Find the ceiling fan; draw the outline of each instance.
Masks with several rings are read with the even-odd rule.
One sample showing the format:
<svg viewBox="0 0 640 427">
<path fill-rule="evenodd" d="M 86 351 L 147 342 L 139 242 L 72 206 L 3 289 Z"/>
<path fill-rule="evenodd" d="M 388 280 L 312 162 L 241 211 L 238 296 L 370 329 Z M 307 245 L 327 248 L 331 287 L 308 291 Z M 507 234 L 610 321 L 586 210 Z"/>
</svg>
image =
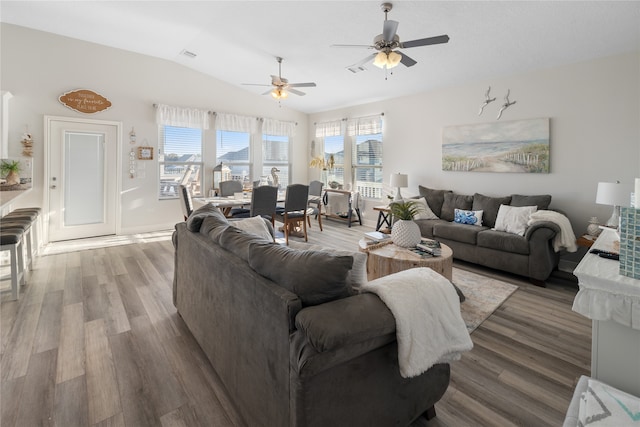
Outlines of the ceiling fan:
<svg viewBox="0 0 640 427">
<path fill-rule="evenodd" d="M 379 53 L 373 53 L 362 60 L 346 68 L 353 72 L 364 71 L 363 65 L 372 59 L 374 65 L 380 68 L 386 67 L 388 69 L 395 67 L 400 63 L 408 67 L 415 65 L 418 62 L 411 58 L 404 53 L 400 53 L 395 49 L 403 49 L 422 46 L 446 43 L 450 40 L 448 34 L 403 42 L 401 42 L 397 32 L 399 22 L 387 19 L 388 12 L 392 10 L 392 3 L 382 3 L 381 8 L 385 15 L 385 19 L 383 27 L 383 32 L 375 37 L 372 45 L 332 45 L 332 47 L 363 47 L 377 50 Z"/>
<path fill-rule="evenodd" d="M 271 86 L 272 89 L 262 94 L 264 95 L 271 94 L 276 99 L 280 100 L 288 97 L 288 92 L 301 96 L 305 96 L 304 92 L 294 89 L 294 87 L 316 87 L 316 83 L 312 82 L 302 83 L 289 83 L 287 79 L 281 76 L 281 65 L 283 58 L 279 57 L 275 57 L 279 65 L 279 71 L 277 76 L 271 75 L 272 80 L 271 85 L 261 84 L 243 83 L 243 85 L 266 86 Z"/>
</svg>

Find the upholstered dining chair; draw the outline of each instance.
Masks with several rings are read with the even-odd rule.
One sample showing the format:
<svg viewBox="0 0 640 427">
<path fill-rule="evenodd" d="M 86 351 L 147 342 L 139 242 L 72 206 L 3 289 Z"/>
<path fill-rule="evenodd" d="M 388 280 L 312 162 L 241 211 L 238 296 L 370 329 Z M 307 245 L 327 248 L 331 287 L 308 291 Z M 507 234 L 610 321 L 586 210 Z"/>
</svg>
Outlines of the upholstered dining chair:
<svg viewBox="0 0 640 427">
<path fill-rule="evenodd" d="M 292 184 L 287 186 L 285 197 L 284 209 L 277 209 L 276 215 L 284 225 L 285 241 L 288 246 L 288 241 L 289 235 L 296 225 L 301 224 L 305 241 L 308 241 L 307 230 L 307 213 L 309 186 L 302 184 Z"/>
<path fill-rule="evenodd" d="M 273 226 L 275 222 L 276 208 L 278 196 L 278 191 L 277 187 L 271 186 L 260 186 L 253 189 L 252 194 L 250 211 L 245 213 L 240 213 L 232 215 L 233 218 L 245 218 L 257 216 L 260 216 L 271 221 Z"/>
<path fill-rule="evenodd" d="M 193 211 L 193 205 L 190 192 L 188 187 L 184 185 L 179 185 L 179 194 L 180 202 L 184 218 L 185 222 Z"/>
<path fill-rule="evenodd" d="M 320 181 L 315 180 L 310 182 L 309 189 L 307 216 L 308 225 L 311 226 L 311 215 L 315 215 L 319 225 L 320 231 L 323 231 L 322 224 L 321 213 L 323 201 L 322 200 L 322 190 L 324 183 Z"/>
<path fill-rule="evenodd" d="M 225 181 L 221 181 L 219 185 L 220 185 L 220 196 L 222 197 L 233 196 L 237 193 L 243 192 L 243 185 L 241 181 L 233 180 L 229 180 Z M 229 217 L 237 215 L 250 213 L 250 210 L 245 208 L 233 208 L 224 214 Z"/>
</svg>

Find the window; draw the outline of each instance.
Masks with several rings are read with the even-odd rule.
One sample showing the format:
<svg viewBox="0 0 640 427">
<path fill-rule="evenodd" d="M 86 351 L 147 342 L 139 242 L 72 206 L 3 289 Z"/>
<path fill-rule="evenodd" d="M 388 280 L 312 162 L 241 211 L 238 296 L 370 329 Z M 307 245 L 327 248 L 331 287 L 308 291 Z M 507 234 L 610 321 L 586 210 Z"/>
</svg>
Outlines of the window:
<svg viewBox="0 0 640 427">
<path fill-rule="evenodd" d="M 383 178 L 382 171 L 383 155 L 382 132 L 382 120 L 380 116 L 361 118 L 351 121 L 348 125 L 348 133 L 352 139 L 352 171 L 354 179 L 355 190 L 359 192 L 362 197 L 367 198 L 382 199 L 382 193 Z"/>
<path fill-rule="evenodd" d="M 192 195 L 201 195 L 202 146 L 202 129 L 172 126 L 159 126 L 159 199 L 166 199 L 178 198 L 178 185 L 183 184 L 190 188 Z"/>
<path fill-rule="evenodd" d="M 345 152 L 344 135 L 337 135 L 335 136 L 326 136 L 324 139 L 324 153 L 325 163 L 327 166 L 327 184 L 335 181 L 341 185 L 345 185 L 344 176 Z"/>
<path fill-rule="evenodd" d="M 241 181 L 245 187 L 251 187 L 252 178 L 251 175 L 251 136 L 249 132 L 217 130 L 216 135 L 216 164 L 223 163 L 231 169 L 231 179 Z"/>
<path fill-rule="evenodd" d="M 262 159 L 262 176 L 266 176 L 268 180 L 272 179 L 271 169 L 275 167 L 280 172 L 277 172 L 280 189 L 286 188 L 290 182 L 289 178 L 290 164 L 289 160 L 290 156 L 290 145 L 288 136 L 280 136 L 263 134 Z"/>
</svg>

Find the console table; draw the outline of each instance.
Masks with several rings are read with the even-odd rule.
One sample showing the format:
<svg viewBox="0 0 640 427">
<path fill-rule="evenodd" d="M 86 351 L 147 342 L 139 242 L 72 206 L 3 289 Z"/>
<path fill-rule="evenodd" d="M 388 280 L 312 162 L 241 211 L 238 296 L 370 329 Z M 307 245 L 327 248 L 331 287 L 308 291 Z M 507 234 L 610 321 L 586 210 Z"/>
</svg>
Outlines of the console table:
<svg viewBox="0 0 640 427">
<path fill-rule="evenodd" d="M 640 397 L 640 280 L 625 276 L 619 274 L 619 262 L 599 257 L 595 254 L 587 253 L 573 272 L 578 279 L 580 288 L 574 300 L 573 310 L 592 320 L 592 347 L 591 376 L 621 390 Z M 606 251 L 614 251 L 613 242 L 619 239 L 615 230 L 605 228 L 592 247 Z"/>
<path fill-rule="evenodd" d="M 326 189 L 324 190 L 323 202 L 325 206 L 329 206 L 329 194 L 335 194 L 342 198 L 346 199 L 347 210 L 342 215 L 338 215 L 338 213 L 330 212 L 327 208 L 324 214 L 325 217 L 347 221 L 348 227 L 351 227 L 352 222 L 358 222 L 362 226 L 362 221 L 358 201 L 359 193 L 345 190 L 333 189 Z M 353 217 L 353 212 L 356 212 L 357 218 Z"/>
</svg>

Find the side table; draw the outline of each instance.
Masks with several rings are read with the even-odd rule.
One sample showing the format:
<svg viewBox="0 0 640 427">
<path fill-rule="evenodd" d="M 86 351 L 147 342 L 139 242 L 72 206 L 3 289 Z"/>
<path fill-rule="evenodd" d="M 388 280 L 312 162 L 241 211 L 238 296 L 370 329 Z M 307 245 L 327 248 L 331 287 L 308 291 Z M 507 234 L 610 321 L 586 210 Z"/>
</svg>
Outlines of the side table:
<svg viewBox="0 0 640 427">
<path fill-rule="evenodd" d="M 390 230 L 392 226 L 392 215 L 389 206 L 376 206 L 372 208 L 374 211 L 378 211 L 378 217 L 376 227 L 376 231 L 379 231 L 382 226 L 386 225 Z"/>
<path fill-rule="evenodd" d="M 417 267 L 429 267 L 452 282 L 453 254 L 451 248 L 446 245 L 441 243 L 441 256 L 433 257 L 421 257 L 408 249 L 400 247 L 392 243 L 379 245 L 369 248 L 364 240 L 359 241 L 360 251 L 368 253 L 367 262 L 367 270 L 368 280 L 373 280 L 390 274 Z"/>
</svg>

